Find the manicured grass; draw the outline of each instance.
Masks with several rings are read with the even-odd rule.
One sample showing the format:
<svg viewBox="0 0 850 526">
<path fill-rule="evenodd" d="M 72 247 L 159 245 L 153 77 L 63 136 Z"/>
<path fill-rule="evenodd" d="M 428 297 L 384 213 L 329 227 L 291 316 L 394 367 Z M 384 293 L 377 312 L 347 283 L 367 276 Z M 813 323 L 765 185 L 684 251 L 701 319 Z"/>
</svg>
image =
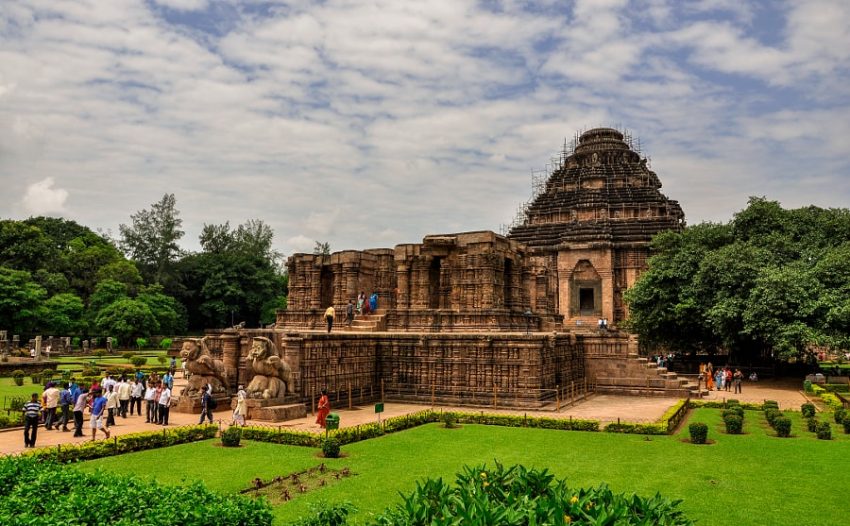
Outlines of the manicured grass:
<svg viewBox="0 0 850 526">
<path fill-rule="evenodd" d="M 30 395 L 35 392 L 40 394 L 43 390 L 43 385 L 33 385 L 29 376 L 25 376 L 23 385 L 19 387 L 20 386 L 15 385 L 13 378 L 9 377 L 4 377 L 0 378 L 0 405 L 2 405 L 4 397 L 6 398 L 6 405 L 8 405 L 10 399 L 14 397 L 24 397 L 29 402 Z"/>
<path fill-rule="evenodd" d="M 231 493 L 248 486 L 254 477 L 270 478 L 324 463 L 335 468 L 348 467 L 358 475 L 275 508 L 279 525 L 305 514 L 307 502 L 352 500 L 360 509 L 360 515 L 380 511 L 397 501 L 397 491 L 408 492 L 425 476 L 451 478 L 463 464 L 492 463 L 494 459 L 504 463 L 548 468 L 574 486 L 592 486 L 606 481 L 615 491 L 635 492 L 647 496 L 660 492 L 669 498 L 684 499 L 683 507 L 692 518 L 709 525 L 781 524 L 804 517 L 806 524 L 821 525 L 846 524 L 846 492 L 839 490 L 850 486 L 850 438 L 833 424 L 834 441 L 819 441 L 803 427 L 798 414 L 791 413 L 795 438 L 775 438 L 760 412 L 746 411 L 744 435 L 725 435 L 719 410 L 697 409 L 689 420 L 710 424 L 709 438 L 716 441 L 713 445 L 697 446 L 681 441 L 687 434 L 687 424 L 676 436 L 644 436 L 466 425 L 451 431 L 434 424 L 342 447 L 346 458 L 330 460 L 316 458 L 317 450 L 244 441 L 245 446 L 234 450 L 216 447 L 217 440 L 107 458 L 81 464 L 80 469 L 92 470 L 98 468 L 153 477 L 162 482 L 178 484 L 200 478 L 212 489 Z M 814 476 L 829 483 L 812 483 Z"/>
</svg>

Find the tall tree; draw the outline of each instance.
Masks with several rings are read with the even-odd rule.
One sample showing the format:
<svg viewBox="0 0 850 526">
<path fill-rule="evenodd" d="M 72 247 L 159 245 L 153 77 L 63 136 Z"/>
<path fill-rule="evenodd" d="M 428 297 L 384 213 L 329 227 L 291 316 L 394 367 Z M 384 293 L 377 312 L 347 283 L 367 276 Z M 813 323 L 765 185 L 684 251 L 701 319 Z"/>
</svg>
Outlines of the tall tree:
<svg viewBox="0 0 850 526">
<path fill-rule="evenodd" d="M 150 210 L 142 210 L 131 216 L 131 225 L 121 224 L 119 228 L 121 236 L 120 246 L 128 256 L 140 265 L 144 274 L 154 283 L 168 285 L 172 277 L 171 268 L 181 251 L 177 243 L 184 233 L 181 229 L 182 221 L 179 217 L 174 194 L 165 194 L 159 202 L 152 204 Z"/>
</svg>

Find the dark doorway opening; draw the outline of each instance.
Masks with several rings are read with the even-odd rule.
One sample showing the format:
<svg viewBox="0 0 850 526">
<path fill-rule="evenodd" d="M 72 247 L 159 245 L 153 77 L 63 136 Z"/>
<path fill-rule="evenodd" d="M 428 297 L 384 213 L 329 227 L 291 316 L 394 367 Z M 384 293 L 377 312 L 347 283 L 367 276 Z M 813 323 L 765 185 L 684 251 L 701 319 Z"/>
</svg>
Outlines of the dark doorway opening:
<svg viewBox="0 0 850 526">
<path fill-rule="evenodd" d="M 580 315 L 585 316 L 593 315 L 595 311 L 594 288 L 579 288 L 579 305 Z"/>
<path fill-rule="evenodd" d="M 432 259 L 429 269 L 429 308 L 436 309 L 440 308 L 440 279 L 442 262 L 442 258 L 436 257 Z"/>
<path fill-rule="evenodd" d="M 328 266 L 322 266 L 320 274 L 320 282 L 321 290 L 320 294 L 321 306 L 323 308 L 333 305 L 334 295 L 334 274 Z"/>
</svg>

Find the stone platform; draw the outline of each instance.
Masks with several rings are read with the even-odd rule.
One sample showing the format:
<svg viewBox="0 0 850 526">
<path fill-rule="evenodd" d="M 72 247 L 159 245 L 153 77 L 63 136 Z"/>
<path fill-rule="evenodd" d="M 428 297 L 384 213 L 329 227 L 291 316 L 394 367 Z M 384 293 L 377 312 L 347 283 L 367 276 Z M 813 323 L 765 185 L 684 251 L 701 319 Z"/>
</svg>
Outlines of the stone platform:
<svg viewBox="0 0 850 526">
<path fill-rule="evenodd" d="M 172 411 L 180 413 L 199 414 L 201 413 L 201 401 L 200 397 L 193 397 L 179 396 L 176 405 L 172 406 Z M 212 395 L 217 405 L 217 409 L 227 407 L 230 402 L 230 397 L 223 393 L 219 393 Z"/>
<path fill-rule="evenodd" d="M 305 404 L 298 402 L 296 397 L 287 397 L 285 398 L 263 399 L 250 399 L 246 400 L 247 415 L 247 420 L 254 420 L 272 422 L 280 422 L 302 418 L 306 417 L 307 409 Z M 235 410 L 236 404 L 236 399 L 231 400 L 231 408 Z"/>
</svg>

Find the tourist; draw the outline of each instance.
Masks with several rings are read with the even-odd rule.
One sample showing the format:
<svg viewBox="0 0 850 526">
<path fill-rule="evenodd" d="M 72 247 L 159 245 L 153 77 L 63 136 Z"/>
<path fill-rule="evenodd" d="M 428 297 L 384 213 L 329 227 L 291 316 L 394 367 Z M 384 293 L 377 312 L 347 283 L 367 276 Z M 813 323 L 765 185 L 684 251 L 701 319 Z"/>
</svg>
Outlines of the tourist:
<svg viewBox="0 0 850 526">
<path fill-rule="evenodd" d="M 729 392 L 732 386 L 733 374 L 731 368 L 727 366 L 724 372 L 725 377 L 724 380 L 725 391 Z"/>
<path fill-rule="evenodd" d="M 705 367 L 704 372 L 705 375 L 706 389 L 710 391 L 714 390 L 714 386 L 713 369 L 710 361 Z"/>
<path fill-rule="evenodd" d="M 743 374 L 740 369 L 736 369 L 733 375 L 734 385 L 734 393 L 737 394 L 742 393 L 742 384 Z"/>
<path fill-rule="evenodd" d="M 378 306 L 378 293 L 373 291 L 369 299 L 369 303 L 370 311 L 374 313 L 376 313 Z"/>
<path fill-rule="evenodd" d="M 122 376 L 116 390 L 119 401 L 119 411 L 122 418 L 126 418 L 131 397 L 132 387 L 124 375 Z"/>
<path fill-rule="evenodd" d="M 364 303 L 366 300 L 365 292 L 361 291 L 358 296 L 357 298 L 356 309 L 358 315 L 363 313 L 363 307 Z"/>
<path fill-rule="evenodd" d="M 361 308 L 362 314 L 367 315 L 371 313 L 370 305 L 368 300 L 363 292 L 360 293 L 363 295 L 363 302 Z"/>
<path fill-rule="evenodd" d="M 35 446 L 37 435 L 37 431 L 39 424 L 39 415 L 41 411 L 41 405 L 38 401 L 38 393 L 32 393 L 30 402 L 26 403 L 22 409 L 25 417 L 24 428 L 24 433 L 25 447 L 30 448 L 36 447 Z"/>
<path fill-rule="evenodd" d="M 56 411 L 59 404 L 60 396 L 60 391 L 55 386 L 53 382 L 48 382 L 45 390 L 43 394 L 43 397 L 45 409 L 45 430 L 52 430 L 56 417 Z"/>
<path fill-rule="evenodd" d="M 30 357 L 33 359 L 37 358 L 36 357 L 36 352 L 35 348 L 31 348 L 30 353 Z"/>
<path fill-rule="evenodd" d="M 333 322 L 334 322 L 335 312 L 333 305 L 330 305 L 326 310 L 324 314 L 327 324 L 327 331 L 329 334 L 332 330 Z"/>
<path fill-rule="evenodd" d="M 69 390 L 71 391 L 72 399 L 75 403 L 81 391 L 80 387 L 77 383 L 75 378 L 72 377 L 70 380 Z"/>
<path fill-rule="evenodd" d="M 62 384 L 63 388 L 60 392 L 60 397 L 59 402 L 62 414 L 60 421 L 62 425 L 62 432 L 68 432 L 68 423 L 71 417 L 70 412 L 71 407 L 74 402 L 74 398 L 67 382 Z"/>
<path fill-rule="evenodd" d="M 715 378 L 714 378 L 716 386 L 716 390 L 719 391 L 723 389 L 723 384 L 725 376 L 724 377 L 723 370 L 719 368 L 718 369 L 715 374 Z"/>
<path fill-rule="evenodd" d="M 113 385 L 109 385 L 107 389 L 105 397 L 106 401 L 106 406 L 107 418 L 106 423 L 107 427 L 116 425 L 114 419 L 115 415 L 118 411 L 120 406 L 117 391 L 116 393 Z"/>
<path fill-rule="evenodd" d="M 247 395 L 243 385 L 238 385 L 237 402 L 233 415 L 234 422 L 242 426 L 246 426 L 246 403 Z"/>
<path fill-rule="evenodd" d="M 159 417 L 159 423 L 164 426 L 168 426 L 170 404 L 171 402 L 171 390 L 167 385 L 163 385 L 158 401 Z"/>
<path fill-rule="evenodd" d="M 152 382 L 148 382 L 145 391 L 144 397 L 146 405 L 146 423 L 156 423 L 156 418 L 156 390 L 155 386 Z"/>
<path fill-rule="evenodd" d="M 140 369 L 136 371 L 135 376 L 135 380 L 139 382 L 140 384 L 144 385 L 145 381 L 145 376 L 144 372 Z"/>
<path fill-rule="evenodd" d="M 353 301 L 349 299 L 348 303 L 346 307 L 346 322 L 347 326 L 351 326 L 353 322 L 354 318 L 354 306 Z"/>
<path fill-rule="evenodd" d="M 750 374 L 749 379 L 752 382 L 758 382 L 758 376 L 756 372 L 754 371 Z"/>
<path fill-rule="evenodd" d="M 189 373 L 187 367 L 188 361 L 186 360 L 181 360 L 181 363 L 183 375 L 184 380 L 189 378 Z"/>
<path fill-rule="evenodd" d="M 170 362 L 169 371 L 171 376 L 173 377 L 176 371 L 176 357 L 172 357 Z"/>
<path fill-rule="evenodd" d="M 83 429 L 83 420 L 84 412 L 90 399 L 90 397 L 87 389 L 82 389 L 75 399 L 75 404 L 73 408 L 74 426 L 74 437 L 80 437 L 84 436 L 82 429 Z"/>
<path fill-rule="evenodd" d="M 130 395 L 130 415 L 134 415 L 134 408 L 136 415 L 141 416 L 141 404 L 144 391 L 144 386 L 142 382 L 135 378 Z"/>
<path fill-rule="evenodd" d="M 213 402 L 212 401 L 211 391 L 208 386 L 204 386 L 203 391 L 201 398 L 201 413 L 200 417 L 199 424 L 203 424 L 205 417 L 207 418 L 211 424 L 213 422 L 212 407 Z"/>
<path fill-rule="evenodd" d="M 330 404 L 326 389 L 321 389 L 321 396 L 318 403 L 317 412 L 317 417 L 316 422 L 320 427 L 324 428 L 325 424 L 326 418 L 330 411 Z"/>
<path fill-rule="evenodd" d="M 107 403 L 107 399 L 102 395 L 102 391 L 97 391 L 93 393 L 94 398 L 92 404 L 90 426 L 92 430 L 92 441 L 96 440 L 97 430 L 102 429 L 107 439 L 110 437 L 110 433 L 108 423 L 104 424 L 104 413 Z"/>
<path fill-rule="evenodd" d="M 165 386 L 169 389 L 173 389 L 173 382 L 174 380 L 173 375 L 168 372 L 166 372 L 163 376 L 162 381 Z"/>
</svg>

